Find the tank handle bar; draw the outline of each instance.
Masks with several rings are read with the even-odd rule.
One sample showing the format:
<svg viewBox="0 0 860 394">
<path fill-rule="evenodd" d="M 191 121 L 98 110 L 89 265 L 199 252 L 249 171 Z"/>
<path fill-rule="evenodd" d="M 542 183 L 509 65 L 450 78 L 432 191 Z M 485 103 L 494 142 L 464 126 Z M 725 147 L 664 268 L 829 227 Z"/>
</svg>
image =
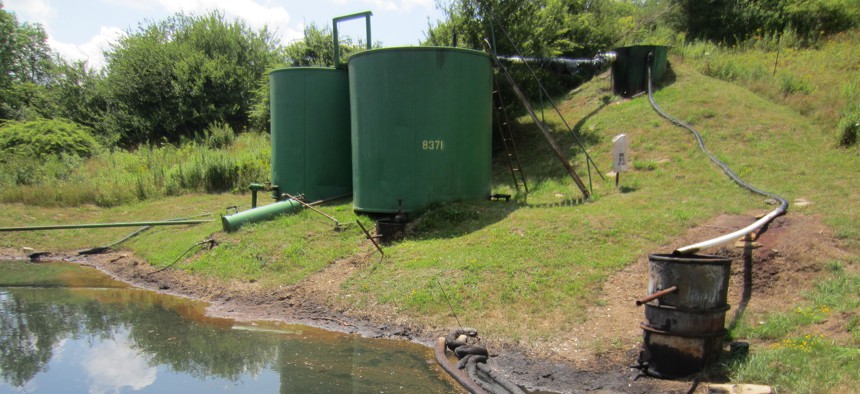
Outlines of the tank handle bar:
<svg viewBox="0 0 860 394">
<path fill-rule="evenodd" d="M 370 17 L 373 15 L 371 11 L 366 11 L 353 14 L 336 17 L 332 20 L 333 43 L 334 67 L 336 70 L 340 65 L 340 60 L 338 30 L 337 26 L 338 22 L 362 18 L 365 18 L 366 30 L 366 41 L 367 39 L 366 48 L 369 50 L 372 46 Z"/>
</svg>

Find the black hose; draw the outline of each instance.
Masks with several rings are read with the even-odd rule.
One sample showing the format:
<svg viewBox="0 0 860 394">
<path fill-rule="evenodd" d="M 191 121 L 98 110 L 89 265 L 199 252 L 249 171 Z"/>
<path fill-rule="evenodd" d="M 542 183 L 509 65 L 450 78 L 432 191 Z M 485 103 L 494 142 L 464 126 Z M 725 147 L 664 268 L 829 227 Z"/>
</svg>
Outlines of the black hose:
<svg viewBox="0 0 860 394">
<path fill-rule="evenodd" d="M 525 394 L 525 392 L 518 386 L 509 381 L 498 373 L 498 372 L 490 368 L 485 364 L 478 364 L 477 366 L 478 370 L 484 373 L 497 384 L 503 387 L 507 391 L 513 394 Z"/>
<path fill-rule="evenodd" d="M 509 392 L 502 386 L 496 382 L 492 381 L 492 379 L 484 379 L 479 375 L 477 367 L 480 363 L 485 363 L 487 359 L 485 356 L 473 355 L 469 359 L 466 365 L 466 370 L 469 377 L 485 390 L 494 394 L 509 394 Z"/>
<path fill-rule="evenodd" d="M 653 89 L 652 70 L 654 58 L 653 52 L 648 55 L 647 67 L 648 89 L 648 95 L 649 101 L 653 109 L 662 117 L 666 119 L 675 125 L 689 130 L 695 137 L 701 149 L 710 159 L 714 163 L 723 170 L 723 172 L 737 184 L 742 187 L 754 193 L 777 200 L 781 205 L 775 210 L 779 212 L 776 216 L 784 215 L 787 211 L 788 207 L 788 201 L 779 195 L 757 188 L 744 181 L 725 164 L 717 158 L 707 149 L 699 132 L 691 126 L 673 117 L 661 109 L 653 97 Z"/>
<path fill-rule="evenodd" d="M 213 239 L 207 239 L 194 244 L 187 249 L 172 262 L 169 264 L 155 271 L 148 273 L 147 275 L 158 273 L 167 269 L 172 266 L 176 263 L 190 251 L 196 247 L 207 244 L 209 244 L 209 248 L 212 249 L 218 243 Z"/>
</svg>

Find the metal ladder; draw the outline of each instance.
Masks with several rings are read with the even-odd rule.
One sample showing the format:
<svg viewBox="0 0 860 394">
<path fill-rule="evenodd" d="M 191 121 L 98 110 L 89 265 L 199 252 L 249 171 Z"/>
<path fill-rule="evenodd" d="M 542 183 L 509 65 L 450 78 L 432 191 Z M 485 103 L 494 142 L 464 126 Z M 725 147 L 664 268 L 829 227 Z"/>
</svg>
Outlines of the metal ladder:
<svg viewBox="0 0 860 394">
<path fill-rule="evenodd" d="M 497 123 L 500 136 L 505 150 L 505 156 L 508 163 L 515 186 L 518 193 L 523 189 L 526 194 L 530 193 L 523 173 L 517 150 L 510 127 L 507 113 L 503 97 L 499 89 L 499 85 L 495 77 L 493 79 L 494 89 L 493 91 L 496 123 Z"/>
</svg>

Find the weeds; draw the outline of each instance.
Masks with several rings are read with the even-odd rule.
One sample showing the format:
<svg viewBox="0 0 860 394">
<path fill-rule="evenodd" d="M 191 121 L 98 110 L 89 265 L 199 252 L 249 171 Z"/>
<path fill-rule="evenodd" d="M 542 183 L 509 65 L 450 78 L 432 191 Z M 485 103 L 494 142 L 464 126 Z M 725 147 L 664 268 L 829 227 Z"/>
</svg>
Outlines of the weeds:
<svg viewBox="0 0 860 394">
<path fill-rule="evenodd" d="M 208 134 L 205 145 L 190 140 L 179 146 L 169 145 L 143 145 L 135 151 L 118 150 L 102 152 L 86 160 L 71 155 L 52 155 L 39 162 L 26 155 L 11 153 L 0 154 L 0 201 L 42 206 L 78 206 L 84 204 L 93 204 L 107 207 L 166 196 L 197 192 L 241 191 L 250 183 L 268 180 L 269 175 L 270 151 L 268 137 L 264 134 L 246 133 L 236 138 L 234 143 L 222 149 L 214 149 L 209 146 L 218 138 L 217 146 L 229 140 L 229 126 L 224 126 L 223 135 L 216 138 L 214 133 Z"/>
<path fill-rule="evenodd" d="M 858 338 L 857 329 L 858 319 L 856 314 L 860 306 L 860 297 L 855 293 L 860 283 L 860 276 L 846 273 L 839 263 L 831 263 L 827 267 L 833 277 L 822 281 L 806 296 L 809 305 L 796 307 L 792 312 L 771 313 L 761 317 L 753 317 L 752 321 L 758 321 L 754 328 L 749 319 L 731 332 L 733 337 L 772 340 L 771 344 L 759 347 L 747 360 L 730 362 L 728 366 L 733 381 L 742 382 L 758 381 L 767 383 L 783 390 L 801 393 L 836 392 L 844 385 L 860 380 L 860 374 L 856 367 L 860 361 L 860 351 L 856 347 Z M 846 323 L 845 330 L 851 334 L 851 339 L 837 341 L 819 333 L 813 333 L 811 327 L 831 319 L 836 314 L 854 314 Z"/>
<path fill-rule="evenodd" d="M 845 147 L 853 146 L 857 143 L 858 137 L 860 134 L 860 103 L 855 106 L 845 111 L 839 122 L 838 129 L 840 134 L 839 137 L 839 145 Z"/>
<path fill-rule="evenodd" d="M 788 338 L 761 351 L 753 352 L 747 361 L 730 364 L 732 371 L 731 381 L 735 382 L 766 382 L 778 390 L 796 393 L 810 393 L 839 392 L 842 386 L 853 387 L 853 383 L 860 379 L 860 369 L 855 368 L 860 360 L 860 349 L 835 345 L 823 336 L 815 334 L 807 334 L 802 336 Z"/>
<path fill-rule="evenodd" d="M 703 42 L 691 42 L 677 48 L 676 52 L 684 59 L 693 63 L 700 72 L 711 77 L 739 84 L 772 101 L 789 106 L 799 113 L 810 116 L 835 135 L 834 142 L 842 146 L 855 146 L 860 125 L 860 69 L 856 65 L 855 43 L 860 33 L 853 31 L 815 41 L 816 50 L 802 49 L 811 44 L 808 40 L 800 38 L 789 29 L 779 35 L 769 35 L 754 37 L 735 46 L 729 46 Z"/>
<path fill-rule="evenodd" d="M 205 139 L 207 147 L 214 149 L 222 149 L 231 146 L 235 140 L 235 133 L 230 125 L 222 122 L 215 122 L 210 124 L 205 131 Z"/>
</svg>

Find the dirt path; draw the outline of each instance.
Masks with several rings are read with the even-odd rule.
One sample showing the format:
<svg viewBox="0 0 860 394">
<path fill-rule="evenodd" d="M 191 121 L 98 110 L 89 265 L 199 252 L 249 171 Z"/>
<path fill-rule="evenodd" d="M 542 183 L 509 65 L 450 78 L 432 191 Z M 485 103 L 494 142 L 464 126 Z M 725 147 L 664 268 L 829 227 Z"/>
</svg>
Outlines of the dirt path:
<svg viewBox="0 0 860 394">
<path fill-rule="evenodd" d="M 417 326 L 383 305 L 361 310 L 329 307 L 345 303 L 337 301 L 343 281 L 374 258 L 370 253 L 334 262 L 298 285 L 265 288 L 253 283 L 223 282 L 192 276 L 176 270 L 157 271 L 143 260 L 128 252 L 112 252 L 106 254 L 83 257 L 70 254 L 48 255 L 42 259 L 61 259 L 93 266 L 114 277 L 138 287 L 209 302 L 209 314 L 243 321 L 269 320 L 308 325 L 367 337 L 412 340 L 429 346 L 438 334 Z M 526 348 L 503 347 L 489 363 L 517 383 L 534 390 L 561 392 L 689 392 L 692 381 L 666 381 L 648 378 L 634 380 L 637 371 L 628 368 L 636 362 L 641 340 L 639 322 L 643 320 L 643 310 L 635 305 L 631 290 L 638 295 L 645 295 L 648 279 L 648 259 L 644 254 L 634 263 L 608 278 L 598 301 L 588 311 L 588 320 L 576 327 L 560 342 L 533 343 Z M 801 290 L 810 288 L 812 281 L 827 262 L 848 256 L 839 247 L 836 239 L 816 216 L 790 215 L 777 219 L 757 241 L 752 260 L 752 297 L 746 309 L 746 313 L 789 308 L 801 299 Z M 751 215 L 720 215 L 653 253 L 668 253 L 675 248 L 741 228 L 753 220 Z M 733 258 L 729 302 L 733 307 L 726 320 L 731 320 L 741 299 L 744 277 L 743 250 L 731 245 L 709 253 Z M 2 250 L 1 258 L 22 257 L 18 251 Z M 704 392 L 704 384 L 696 392 Z"/>
</svg>

